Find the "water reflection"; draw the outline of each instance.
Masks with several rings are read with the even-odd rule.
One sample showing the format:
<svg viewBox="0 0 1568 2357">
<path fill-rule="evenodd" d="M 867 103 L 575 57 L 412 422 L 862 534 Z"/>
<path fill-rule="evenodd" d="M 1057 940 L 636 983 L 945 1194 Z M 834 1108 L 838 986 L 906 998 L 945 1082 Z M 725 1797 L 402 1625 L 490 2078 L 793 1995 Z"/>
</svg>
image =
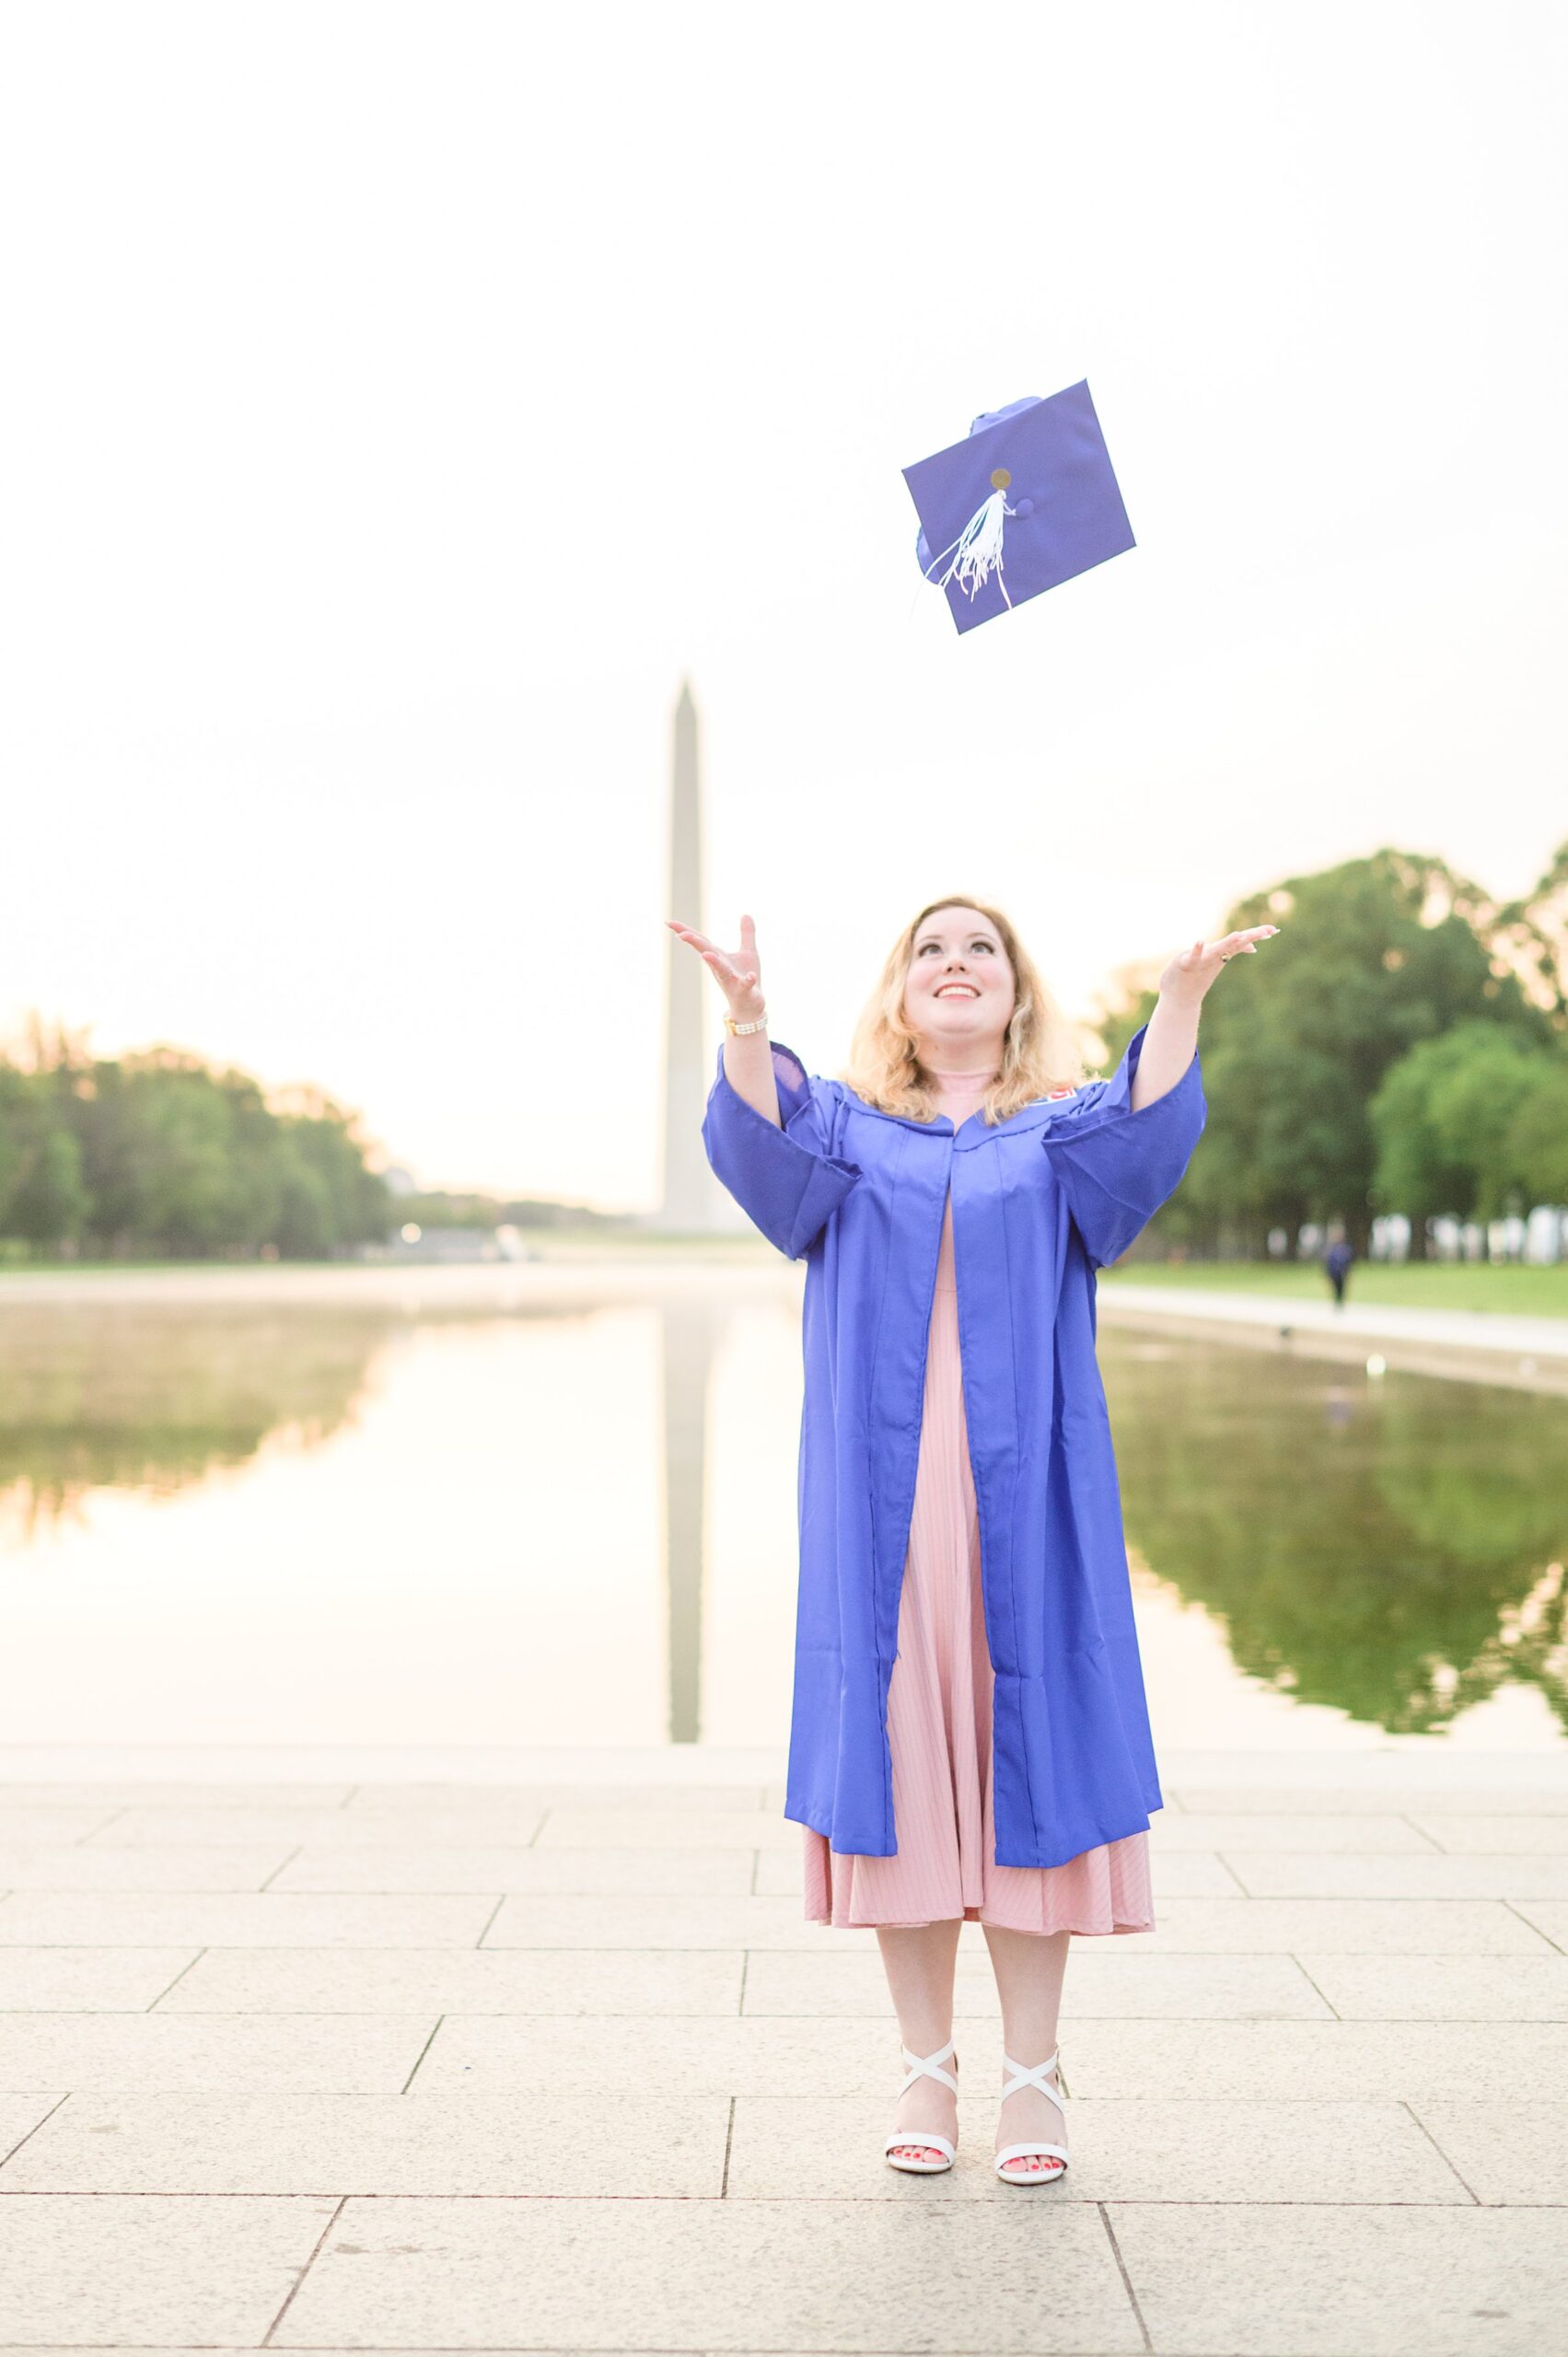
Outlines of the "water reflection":
<svg viewBox="0 0 1568 2357">
<path fill-rule="evenodd" d="M 791 1647 L 772 1611 L 794 1596 L 749 1516 L 784 1530 L 789 1497 L 772 1498 L 753 1453 L 771 1457 L 798 1405 L 798 1347 L 789 1283 L 721 1269 L 620 1285 L 553 1271 L 530 1299 L 515 1273 L 474 1288 L 366 1284 L 362 1299 L 238 1301 L 5 1303 L 0 1317 L 0 1719 L 11 1740 L 252 1739 L 517 1742 L 770 1740 L 786 1706 Z M 740 1357 L 745 1429 L 714 1403 L 716 1368 Z M 716 1515 L 734 1577 L 716 1596 L 710 1578 L 709 1535 Z M 715 1480 L 708 1434 L 716 1413 L 727 1461 Z M 716 1660 L 723 1691 L 716 1706 L 704 1688 Z"/>
<path fill-rule="evenodd" d="M 6 1304 L 0 1318 L 0 1544 L 4 1717 L 12 1738 L 783 1743 L 792 1663 L 799 1317 L 791 1279 L 724 1270 L 647 1282 L 507 1280 L 485 1295 L 365 1294 L 325 1301 Z M 1139 1628 L 1161 1743 L 1439 1734 L 1505 1689 L 1534 1697 L 1540 1742 L 1568 1732 L 1564 1558 L 1568 1550 L 1568 1400 L 1417 1376 L 1347 1377 L 1342 1367 L 1212 1342 L 1155 1341 L 1109 1329 L 1100 1338 L 1138 1584 Z"/>
<path fill-rule="evenodd" d="M 267 1308 L 168 1313 L 23 1304 L 7 1306 L 0 1321 L 0 1515 L 28 1538 L 42 1526 L 76 1516 L 92 1491 L 114 1488 L 166 1497 L 207 1477 L 215 1468 L 242 1466 L 273 1436 L 314 1446 L 342 1427 L 364 1385 L 369 1360 L 389 1329 L 386 1314 L 367 1319 Z"/>
<path fill-rule="evenodd" d="M 1394 1733 L 1440 1730 L 1510 1680 L 1536 1686 L 1559 1724 L 1568 1730 L 1568 1655 L 1564 1647 L 1564 1558 L 1568 1553 L 1568 1402 L 1555 1397 L 1414 1376 L 1346 1381 L 1341 1370 L 1284 1355 L 1205 1343 L 1149 1343 L 1108 1331 L 1100 1353 L 1118 1443 L 1128 1538 L 1163 1579 L 1223 1619 L 1236 1666 L 1301 1701 L 1323 1703 Z"/>
<path fill-rule="evenodd" d="M 730 1316 L 704 1296 L 680 1295 L 660 1304 L 664 1452 L 664 1554 L 667 1578 L 669 1678 L 668 1739 L 679 1744 L 702 1739 L 702 1645 L 709 1387 L 722 1330 Z"/>
</svg>

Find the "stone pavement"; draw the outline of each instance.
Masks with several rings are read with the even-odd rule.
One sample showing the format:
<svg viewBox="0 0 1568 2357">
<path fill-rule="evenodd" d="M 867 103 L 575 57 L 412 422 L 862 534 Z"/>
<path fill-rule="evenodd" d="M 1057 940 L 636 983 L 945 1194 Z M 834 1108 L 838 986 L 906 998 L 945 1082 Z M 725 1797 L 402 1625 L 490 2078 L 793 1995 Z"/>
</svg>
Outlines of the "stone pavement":
<svg viewBox="0 0 1568 2357">
<path fill-rule="evenodd" d="M 782 1817 L 778 1755 L 690 1750 L 498 1756 L 0 1757 L 0 2350 L 548 2351 L 1186 2352 L 1188 2357 L 1525 2357 L 1568 2349 L 1568 1754 L 1472 1755 L 1434 1748 L 1161 1758 L 1167 1805 L 1155 1819 L 1156 1932 L 1074 1946 L 1061 2031 L 1074 2165 L 1057 2186 L 1007 2188 L 989 2167 L 1002 2052 L 993 1982 L 978 1925 L 961 1933 L 956 2032 L 967 2079 L 957 2169 L 935 2178 L 898 2175 L 880 2154 L 902 2067 L 875 1937 L 803 1922 L 797 1828 Z"/>
<path fill-rule="evenodd" d="M 1272 1348 L 1283 1345 L 1304 1354 L 1363 1363 L 1376 1352 L 1389 1367 L 1537 1390 L 1568 1391 L 1568 1319 L 1511 1315 L 1490 1311 L 1376 1305 L 1350 1298 L 1337 1310 L 1329 1296 L 1304 1298 L 1207 1286 L 1140 1283 L 1132 1273 L 1102 1277 L 1097 1291 L 1101 1321 Z"/>
</svg>

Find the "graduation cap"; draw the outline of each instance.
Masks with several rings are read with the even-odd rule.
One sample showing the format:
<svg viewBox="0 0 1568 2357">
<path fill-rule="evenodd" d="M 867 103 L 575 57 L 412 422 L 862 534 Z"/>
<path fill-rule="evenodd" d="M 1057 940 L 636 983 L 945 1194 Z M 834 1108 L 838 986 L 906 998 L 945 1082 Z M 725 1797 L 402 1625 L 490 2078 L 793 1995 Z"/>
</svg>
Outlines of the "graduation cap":
<svg viewBox="0 0 1568 2357">
<path fill-rule="evenodd" d="M 957 627 L 963 633 L 1136 545 L 1086 380 L 1045 399 L 1031 396 L 974 419 L 968 438 L 902 470 L 922 523 L 916 552 L 926 578 L 945 589 Z"/>
</svg>

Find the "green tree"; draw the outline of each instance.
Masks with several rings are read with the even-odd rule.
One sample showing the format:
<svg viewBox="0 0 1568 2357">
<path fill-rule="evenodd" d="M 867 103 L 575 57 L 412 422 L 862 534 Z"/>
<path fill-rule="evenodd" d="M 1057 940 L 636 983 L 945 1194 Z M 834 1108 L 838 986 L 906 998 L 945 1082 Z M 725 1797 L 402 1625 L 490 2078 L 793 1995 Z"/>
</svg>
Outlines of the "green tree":
<svg viewBox="0 0 1568 2357">
<path fill-rule="evenodd" d="M 138 1239 L 175 1257 L 204 1257 L 238 1240 L 229 1110 L 222 1088 L 196 1058 L 161 1048 L 130 1059 L 125 1065 L 134 1133 L 137 1141 Z"/>
<path fill-rule="evenodd" d="M 57 1246 L 78 1236 L 87 1213 L 88 1200 L 77 1142 L 69 1125 L 68 1114 L 51 1075 L 0 1065 L 0 1233 L 37 1247 Z"/>
<path fill-rule="evenodd" d="M 1539 1085 L 1558 1065 L 1560 1054 L 1496 1024 L 1470 1021 L 1418 1045 L 1389 1070 L 1368 1110 L 1378 1150 L 1374 1187 L 1383 1207 L 1406 1213 L 1415 1227 L 1437 1213 L 1483 1221 L 1528 1206 L 1529 1183 L 1516 1127 L 1522 1107 L 1534 1100 Z"/>
<path fill-rule="evenodd" d="M 110 1254 L 320 1257 L 385 1233 L 392 1218 L 389 1189 L 369 1167 L 354 1118 L 318 1091 L 296 1092 L 287 1108 L 272 1105 L 252 1077 L 234 1069 L 215 1070 L 186 1051 L 162 1046 L 121 1059 L 94 1059 L 64 1034 L 49 1043 L 39 1033 L 33 1040 L 34 1071 L 0 1063 L 0 1234 L 48 1245 L 80 1234 Z"/>
<path fill-rule="evenodd" d="M 1435 859 L 1387 849 L 1313 876 L 1292 877 L 1238 901 L 1223 920 L 1226 928 L 1276 922 L 1280 935 L 1211 993 L 1204 1008 L 1200 1053 L 1212 1120 L 1183 1188 L 1161 1221 L 1161 1234 L 1211 1249 L 1241 1248 L 1261 1255 L 1270 1228 L 1281 1225 L 1291 1238 L 1305 1220 L 1342 1219 L 1358 1251 L 1368 1246 L 1377 1149 L 1368 1109 L 1389 1068 L 1418 1044 L 1471 1018 L 1500 1025 L 1539 1043 L 1551 1038 L 1551 1013 L 1530 1002 L 1515 972 L 1484 936 L 1497 911 L 1480 890 Z M 1115 1053 L 1153 1004 L 1149 993 L 1120 1010 L 1108 1043 Z"/>
<path fill-rule="evenodd" d="M 1566 841 L 1557 851 L 1533 892 L 1521 900 L 1497 909 L 1485 931 L 1495 951 L 1517 976 L 1530 1000 L 1549 1012 L 1558 1030 L 1568 1029 L 1568 844 Z"/>
<path fill-rule="evenodd" d="M 1551 1057 L 1539 1061 L 1508 1126 L 1506 1146 L 1526 1205 L 1568 1206 L 1568 1051 L 1560 1047 Z"/>
<path fill-rule="evenodd" d="M 329 1098 L 316 1096 L 308 1111 L 283 1116 L 282 1128 L 289 1157 L 291 1195 L 289 1214 L 296 1238 L 306 1235 L 310 1218 L 319 1220 L 335 1246 L 369 1241 L 386 1235 L 393 1217 L 393 1197 L 383 1178 L 369 1169 L 352 1117 Z M 286 1253 L 313 1249 L 279 1235 L 280 1248 Z"/>
</svg>

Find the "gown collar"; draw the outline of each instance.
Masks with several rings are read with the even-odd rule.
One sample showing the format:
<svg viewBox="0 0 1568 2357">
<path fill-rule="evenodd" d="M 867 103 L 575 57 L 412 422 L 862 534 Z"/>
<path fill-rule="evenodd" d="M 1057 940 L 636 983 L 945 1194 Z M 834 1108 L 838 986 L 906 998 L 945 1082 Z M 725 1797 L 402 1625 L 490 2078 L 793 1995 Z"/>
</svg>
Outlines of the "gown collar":
<svg viewBox="0 0 1568 2357">
<path fill-rule="evenodd" d="M 853 1109 L 877 1120 L 892 1122 L 927 1137 L 952 1138 L 957 1151 L 968 1151 L 992 1138 L 1021 1134 L 1045 1126 L 1074 1097 L 1040 1098 L 1026 1105 L 1002 1121 L 988 1125 L 980 1110 L 970 1115 L 956 1128 L 950 1117 L 942 1113 L 926 1121 L 871 1106 L 843 1082 L 835 1083 Z"/>
<path fill-rule="evenodd" d="M 1114 1098 L 1123 1073 L 1134 1067 L 1143 1035 L 1140 1029 L 1112 1083 L 1089 1080 L 1063 1096 L 1038 1097 L 998 1124 L 987 1126 L 981 1112 L 973 1113 L 956 1128 L 949 1116 L 941 1113 L 929 1120 L 887 1111 L 866 1102 L 844 1082 L 831 1076 L 819 1079 L 816 1085 L 838 1094 L 850 1108 L 875 1120 L 894 1123 L 923 1137 L 952 1141 L 956 1152 L 970 1151 L 993 1138 L 1047 1130 L 1056 1116 L 1070 1109 L 1083 1119 L 1085 1108 L 1108 1093 Z M 784 1041 L 774 1039 L 770 1041 L 777 1067 L 780 1057 L 794 1068 L 794 1076 L 786 1072 L 781 1081 L 781 1091 L 793 1087 L 797 1097 L 809 1086 L 803 1061 Z M 717 1052 L 717 1072 L 724 1075 L 723 1045 Z"/>
</svg>

